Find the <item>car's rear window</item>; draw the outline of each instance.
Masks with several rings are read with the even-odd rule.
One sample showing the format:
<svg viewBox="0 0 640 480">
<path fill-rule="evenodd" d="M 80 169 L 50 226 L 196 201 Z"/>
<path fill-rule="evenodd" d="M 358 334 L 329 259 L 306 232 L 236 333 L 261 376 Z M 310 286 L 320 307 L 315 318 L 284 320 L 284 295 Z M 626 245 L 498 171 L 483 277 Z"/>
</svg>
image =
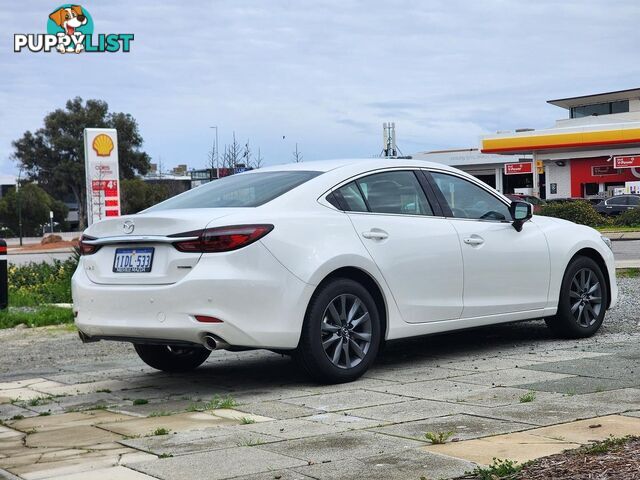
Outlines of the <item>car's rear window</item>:
<svg viewBox="0 0 640 480">
<path fill-rule="evenodd" d="M 311 171 L 275 171 L 234 175 L 216 180 L 155 205 L 146 211 L 151 211 L 175 209 L 230 207 L 255 207 L 266 203 L 313 178 L 321 174 L 323 172 Z"/>
</svg>

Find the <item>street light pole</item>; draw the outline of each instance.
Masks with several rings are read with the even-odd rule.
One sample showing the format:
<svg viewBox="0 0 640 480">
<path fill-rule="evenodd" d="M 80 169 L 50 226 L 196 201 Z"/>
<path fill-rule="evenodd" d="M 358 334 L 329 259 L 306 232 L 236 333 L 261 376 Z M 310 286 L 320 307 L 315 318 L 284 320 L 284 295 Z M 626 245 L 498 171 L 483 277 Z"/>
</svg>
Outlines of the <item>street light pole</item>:
<svg viewBox="0 0 640 480">
<path fill-rule="evenodd" d="M 210 126 L 210 128 L 215 129 L 215 151 L 216 171 L 216 179 L 219 179 L 219 166 L 218 145 L 218 127 L 216 126 Z M 212 153 L 212 162 L 213 160 L 213 151 Z"/>
<path fill-rule="evenodd" d="M 19 244 L 22 248 L 23 244 L 23 236 L 22 213 L 21 202 L 20 183 L 21 175 L 23 167 L 24 166 L 20 165 L 18 177 L 16 185 L 16 198 L 18 214 L 19 234 Z"/>
</svg>

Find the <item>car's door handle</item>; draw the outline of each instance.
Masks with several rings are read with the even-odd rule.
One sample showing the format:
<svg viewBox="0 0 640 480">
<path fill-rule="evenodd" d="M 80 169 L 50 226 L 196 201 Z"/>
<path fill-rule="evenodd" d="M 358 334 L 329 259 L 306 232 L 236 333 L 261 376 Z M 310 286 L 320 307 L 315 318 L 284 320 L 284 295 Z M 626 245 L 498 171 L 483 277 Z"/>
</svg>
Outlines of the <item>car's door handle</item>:
<svg viewBox="0 0 640 480">
<path fill-rule="evenodd" d="M 476 236 L 474 236 L 470 237 L 464 238 L 463 242 L 468 245 L 476 246 L 484 243 L 484 239 L 480 237 Z"/>
<path fill-rule="evenodd" d="M 387 232 L 381 230 L 373 229 L 373 230 L 362 232 L 362 236 L 367 239 L 379 240 L 383 240 L 388 238 L 388 236 L 389 236 Z"/>
</svg>

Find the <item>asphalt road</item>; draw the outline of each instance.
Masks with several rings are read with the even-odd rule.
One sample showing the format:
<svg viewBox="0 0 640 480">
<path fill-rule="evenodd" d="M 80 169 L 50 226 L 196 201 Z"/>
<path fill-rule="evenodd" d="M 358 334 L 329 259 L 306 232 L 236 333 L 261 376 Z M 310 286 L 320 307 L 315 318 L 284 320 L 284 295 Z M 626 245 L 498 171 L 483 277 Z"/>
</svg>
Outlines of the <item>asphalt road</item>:
<svg viewBox="0 0 640 480">
<path fill-rule="evenodd" d="M 616 260 L 640 260 L 640 240 L 636 240 L 632 241 L 613 241 L 613 249 Z"/>
</svg>

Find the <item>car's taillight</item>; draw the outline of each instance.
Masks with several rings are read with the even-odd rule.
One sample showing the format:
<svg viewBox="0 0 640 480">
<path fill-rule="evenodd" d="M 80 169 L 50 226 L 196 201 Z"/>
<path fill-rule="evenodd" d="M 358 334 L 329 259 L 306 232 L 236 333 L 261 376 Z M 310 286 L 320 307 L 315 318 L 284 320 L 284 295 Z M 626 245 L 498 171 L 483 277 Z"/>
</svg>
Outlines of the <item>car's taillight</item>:
<svg viewBox="0 0 640 480">
<path fill-rule="evenodd" d="M 96 238 L 85 235 L 83 235 L 80 240 L 79 245 L 79 251 L 80 255 L 90 255 L 95 253 L 100 247 L 96 245 L 92 245 L 85 242 L 88 240 L 94 240 Z"/>
<path fill-rule="evenodd" d="M 242 225 L 219 227 L 207 229 L 200 232 L 197 239 L 178 242 L 173 244 L 176 249 L 183 252 L 199 252 L 203 253 L 224 252 L 235 250 L 246 246 L 258 240 L 273 230 L 274 226 L 269 224 L 260 224 L 258 225 Z M 180 237 L 192 236 L 194 232 L 189 232 L 171 236 Z"/>
</svg>

